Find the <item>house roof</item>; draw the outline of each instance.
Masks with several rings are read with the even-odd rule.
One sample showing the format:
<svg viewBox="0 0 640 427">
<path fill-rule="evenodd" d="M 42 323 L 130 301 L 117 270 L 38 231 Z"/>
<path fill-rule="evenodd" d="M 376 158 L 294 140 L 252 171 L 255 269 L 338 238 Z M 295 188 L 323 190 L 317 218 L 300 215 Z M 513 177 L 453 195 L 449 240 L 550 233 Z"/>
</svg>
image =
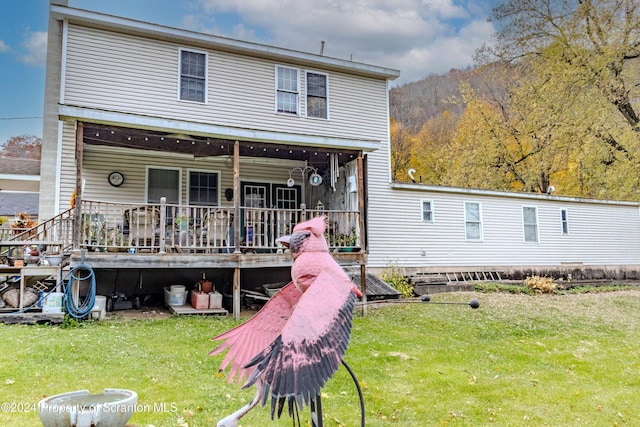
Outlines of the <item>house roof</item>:
<svg viewBox="0 0 640 427">
<path fill-rule="evenodd" d="M 393 69 L 346 60 L 250 42 L 176 28 L 80 9 L 55 5 L 51 5 L 51 15 L 59 19 L 66 19 L 68 22 L 130 34 L 136 34 L 157 39 L 189 44 L 222 51 L 281 61 L 290 61 L 309 66 L 317 66 L 346 73 L 370 77 L 379 79 L 394 80 L 399 77 L 401 71 Z"/>
<path fill-rule="evenodd" d="M 453 187 L 416 183 L 396 182 L 391 182 L 391 188 L 395 190 L 411 190 L 435 193 L 441 193 L 462 194 L 470 197 L 477 196 L 489 196 L 507 198 L 538 200 L 545 200 L 584 203 L 615 205 L 640 206 L 640 202 L 634 201 L 626 201 L 599 199 L 594 199 L 581 197 L 565 196 L 557 196 L 552 194 L 548 194 L 528 192 L 521 192 L 458 187 Z"/>
<path fill-rule="evenodd" d="M 0 158 L 0 190 L 19 191 L 26 191 L 35 192 L 39 191 L 40 177 L 40 160 L 36 159 L 18 158 Z"/>
<path fill-rule="evenodd" d="M 0 216 L 14 217 L 19 212 L 25 212 L 33 217 L 38 215 L 39 207 L 39 194 L 31 192 L 14 192 L 0 191 Z"/>
</svg>

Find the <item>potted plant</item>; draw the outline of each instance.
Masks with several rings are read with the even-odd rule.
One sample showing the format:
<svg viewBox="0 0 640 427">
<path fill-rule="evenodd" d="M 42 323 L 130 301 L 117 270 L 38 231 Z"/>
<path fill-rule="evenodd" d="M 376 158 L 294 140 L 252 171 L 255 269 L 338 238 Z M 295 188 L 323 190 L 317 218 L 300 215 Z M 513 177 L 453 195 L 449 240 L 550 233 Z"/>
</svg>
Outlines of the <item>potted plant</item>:
<svg viewBox="0 0 640 427">
<path fill-rule="evenodd" d="M 124 246 L 124 237 L 122 233 L 117 229 L 112 229 L 108 231 L 106 245 L 107 243 L 107 251 L 112 252 L 125 252 L 129 249 Z"/>
<path fill-rule="evenodd" d="M 349 233 L 341 233 L 336 236 L 336 243 L 339 248 L 339 250 L 345 252 L 349 252 L 354 251 L 358 240 L 356 231 L 355 227 L 352 227 Z"/>
<path fill-rule="evenodd" d="M 189 227 L 190 223 L 190 219 L 188 215 L 183 213 L 181 213 L 176 216 L 174 221 L 176 225 L 182 231 L 186 231 Z"/>
</svg>

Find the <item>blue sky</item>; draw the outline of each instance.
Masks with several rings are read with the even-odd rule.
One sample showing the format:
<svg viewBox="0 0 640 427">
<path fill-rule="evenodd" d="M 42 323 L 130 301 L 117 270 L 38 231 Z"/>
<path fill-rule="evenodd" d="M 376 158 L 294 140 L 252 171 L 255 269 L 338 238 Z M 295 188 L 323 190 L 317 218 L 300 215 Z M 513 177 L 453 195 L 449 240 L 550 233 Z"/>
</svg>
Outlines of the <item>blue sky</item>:
<svg viewBox="0 0 640 427">
<path fill-rule="evenodd" d="M 495 27 L 486 19 L 495 0 L 366 0 L 282 0 L 278 1 L 257 0 L 69 0 L 69 6 L 181 28 L 319 54 L 321 42 L 325 42 L 324 55 L 401 70 L 401 76 L 395 84 L 412 82 L 432 74 L 446 73 L 453 68 L 463 68 L 471 65 L 473 52 L 485 42 L 490 42 Z M 28 134 L 42 137 L 42 119 L 44 92 L 46 41 L 49 0 L 2 1 L 0 17 L 0 145 L 14 136 Z"/>
</svg>

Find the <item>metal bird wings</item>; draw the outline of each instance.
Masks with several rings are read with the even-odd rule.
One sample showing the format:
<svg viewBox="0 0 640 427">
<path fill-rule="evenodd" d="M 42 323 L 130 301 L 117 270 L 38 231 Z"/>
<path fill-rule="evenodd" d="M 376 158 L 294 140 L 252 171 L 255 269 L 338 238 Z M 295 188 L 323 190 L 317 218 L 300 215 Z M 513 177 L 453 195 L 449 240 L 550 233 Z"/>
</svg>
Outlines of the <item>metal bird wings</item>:
<svg viewBox="0 0 640 427">
<path fill-rule="evenodd" d="M 286 402 L 292 417 L 294 407 L 308 405 L 312 408 L 319 402 L 320 390 L 339 368 L 347 349 L 351 331 L 356 296 L 361 296 L 360 292 L 329 253 L 324 235 L 325 225 L 323 216 L 308 221 L 298 224 L 288 240 L 294 261 L 292 268 L 292 282 L 275 294 L 255 316 L 245 323 L 213 339 L 226 341 L 210 353 L 215 354 L 230 349 L 219 369 L 223 370 L 230 366 L 230 383 L 237 374 L 237 382 L 248 376 L 244 388 L 256 385 L 257 392 L 253 402 L 220 422 L 219 426 L 234 426 L 238 419 L 259 402 L 264 406 L 270 397 L 272 419 L 277 411 L 279 417 Z"/>
</svg>

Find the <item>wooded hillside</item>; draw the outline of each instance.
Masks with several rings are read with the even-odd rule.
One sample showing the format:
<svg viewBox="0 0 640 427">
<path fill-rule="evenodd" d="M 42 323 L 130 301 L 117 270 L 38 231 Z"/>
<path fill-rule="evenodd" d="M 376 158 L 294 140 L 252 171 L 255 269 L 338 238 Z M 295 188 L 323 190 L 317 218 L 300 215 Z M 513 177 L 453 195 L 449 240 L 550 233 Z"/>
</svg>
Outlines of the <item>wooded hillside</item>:
<svg viewBox="0 0 640 427">
<path fill-rule="evenodd" d="M 409 182 L 408 169 L 416 169 L 415 179 L 429 184 L 516 191 L 543 192 L 554 190 L 554 194 L 609 199 L 640 200 L 640 3 L 635 0 L 604 0 L 597 3 L 573 0 L 563 3 L 546 0 L 511 0 L 497 7 L 491 18 L 500 24 L 495 46 L 482 48 L 476 55 L 476 66 L 467 70 L 452 70 L 446 75 L 434 76 L 390 90 L 390 100 L 393 179 Z"/>
</svg>

